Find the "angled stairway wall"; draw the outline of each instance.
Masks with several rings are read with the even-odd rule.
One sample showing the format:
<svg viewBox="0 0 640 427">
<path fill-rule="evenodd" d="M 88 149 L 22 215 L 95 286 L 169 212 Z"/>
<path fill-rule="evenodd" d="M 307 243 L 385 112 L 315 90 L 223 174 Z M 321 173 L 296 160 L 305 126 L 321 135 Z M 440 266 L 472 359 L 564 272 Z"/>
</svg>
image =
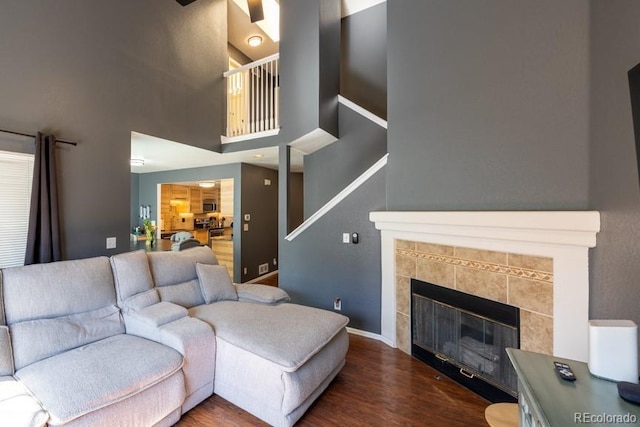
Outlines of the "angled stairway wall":
<svg viewBox="0 0 640 427">
<path fill-rule="evenodd" d="M 342 301 L 342 312 L 351 318 L 350 327 L 374 333 L 380 333 L 380 235 L 368 219 L 369 211 L 386 209 L 386 172 L 382 168 L 328 212 L 291 241 L 280 239 L 280 258 L 279 281 L 281 287 L 291 294 L 294 301 L 308 305 L 328 309 L 333 309 L 333 299 L 338 296 Z M 386 129 L 343 105 L 339 105 L 339 141 L 305 157 L 305 211 L 314 211 L 326 203 L 379 160 L 386 155 Z M 359 233 L 359 244 L 342 244 L 342 233 Z"/>
</svg>

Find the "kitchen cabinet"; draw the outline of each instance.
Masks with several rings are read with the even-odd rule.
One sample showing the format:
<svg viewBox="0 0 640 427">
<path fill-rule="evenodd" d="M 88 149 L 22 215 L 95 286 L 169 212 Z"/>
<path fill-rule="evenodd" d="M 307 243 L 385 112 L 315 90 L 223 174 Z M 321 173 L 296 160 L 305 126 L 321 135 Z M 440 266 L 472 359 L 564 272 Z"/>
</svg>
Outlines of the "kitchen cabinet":
<svg viewBox="0 0 640 427">
<path fill-rule="evenodd" d="M 171 187 L 171 198 L 174 199 L 178 199 L 187 201 L 189 198 L 189 187 L 185 186 L 172 184 L 170 187 Z"/>
<path fill-rule="evenodd" d="M 231 278 L 235 277 L 234 276 L 234 272 L 233 249 L 234 244 L 232 240 L 211 240 L 211 247 L 217 259 L 219 264 L 225 266 Z"/>
<path fill-rule="evenodd" d="M 192 233 L 197 240 L 202 244 L 204 245 L 208 245 L 209 234 L 208 230 L 204 229 L 205 230 L 194 230 Z"/>
<path fill-rule="evenodd" d="M 189 190 L 190 195 L 189 200 L 190 204 L 191 212 L 195 214 L 199 214 L 203 213 L 203 206 L 202 189 L 195 187 L 191 187 Z"/>
<path fill-rule="evenodd" d="M 227 225 L 233 217 L 234 211 L 234 179 L 221 179 L 220 198 L 219 206 L 218 208 L 222 216 L 227 218 Z"/>
<path fill-rule="evenodd" d="M 171 185 L 162 184 L 161 187 L 161 205 L 160 210 L 162 217 L 170 215 L 171 211 L 171 207 L 170 203 L 171 197 Z"/>
</svg>

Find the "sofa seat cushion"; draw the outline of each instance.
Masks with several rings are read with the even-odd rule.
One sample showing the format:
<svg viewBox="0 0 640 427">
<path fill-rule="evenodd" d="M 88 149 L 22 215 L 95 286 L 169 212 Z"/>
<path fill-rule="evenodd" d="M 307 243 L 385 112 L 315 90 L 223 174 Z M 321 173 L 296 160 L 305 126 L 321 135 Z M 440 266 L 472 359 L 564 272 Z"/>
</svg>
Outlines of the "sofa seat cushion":
<svg viewBox="0 0 640 427">
<path fill-rule="evenodd" d="M 49 413 L 51 418 L 50 424 L 57 425 L 64 424 L 84 415 L 116 403 L 136 395 L 173 375 L 180 370 L 183 364 L 183 358 L 180 353 L 164 345 L 131 335 L 120 334 L 62 353 L 27 366 L 17 371 L 15 376 L 34 394 Z"/>
<path fill-rule="evenodd" d="M 220 301 L 216 303 L 194 307 L 189 310 L 190 315 L 209 323 L 214 329 L 216 336 L 237 347 L 257 355 L 280 366 L 283 371 L 291 372 L 296 370 L 323 348 L 327 343 L 347 325 L 349 319 L 342 315 L 324 310 L 295 304 L 266 305 L 237 301 Z"/>
</svg>

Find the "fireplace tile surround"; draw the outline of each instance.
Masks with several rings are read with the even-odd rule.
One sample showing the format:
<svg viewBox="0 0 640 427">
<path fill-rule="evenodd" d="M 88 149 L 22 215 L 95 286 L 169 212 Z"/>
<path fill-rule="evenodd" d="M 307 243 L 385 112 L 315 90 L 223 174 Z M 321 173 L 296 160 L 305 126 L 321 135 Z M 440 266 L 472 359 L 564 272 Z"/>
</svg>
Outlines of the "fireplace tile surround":
<svg viewBox="0 0 640 427">
<path fill-rule="evenodd" d="M 520 308 L 523 328 L 520 339 L 522 349 L 548 354 L 552 354 L 553 342 L 553 263 L 551 258 L 530 256 L 500 252 L 425 243 L 405 240 L 395 240 L 396 298 L 396 327 L 397 347 L 410 355 L 410 331 L 405 329 L 404 325 L 410 325 L 410 279 L 414 278 Z"/>
<path fill-rule="evenodd" d="M 516 306 L 521 309 L 521 348 L 528 350 L 579 360 L 586 361 L 588 353 L 588 307 L 589 303 L 588 249 L 595 246 L 595 238 L 600 226 L 599 213 L 594 211 L 442 212 L 426 212 L 371 212 L 370 218 L 381 232 L 382 268 L 382 294 L 381 337 L 383 341 L 410 354 L 410 277 L 415 278 L 475 295 Z"/>
</svg>

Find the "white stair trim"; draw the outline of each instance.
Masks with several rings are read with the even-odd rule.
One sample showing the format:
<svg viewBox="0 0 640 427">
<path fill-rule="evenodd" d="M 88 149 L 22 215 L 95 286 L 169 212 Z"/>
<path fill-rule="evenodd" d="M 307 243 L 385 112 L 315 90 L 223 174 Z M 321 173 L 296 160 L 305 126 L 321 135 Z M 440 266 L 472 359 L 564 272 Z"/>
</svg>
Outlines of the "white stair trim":
<svg viewBox="0 0 640 427">
<path fill-rule="evenodd" d="M 362 174 L 341 191 L 294 230 L 284 238 L 288 241 L 292 241 L 313 224 L 335 207 L 349 195 L 363 184 L 377 172 L 387 164 L 388 152 L 379 160 Z"/>
<path fill-rule="evenodd" d="M 374 114 L 357 104 L 341 95 L 338 95 L 338 99 L 340 103 L 356 112 L 364 117 L 377 124 L 387 130 L 387 121 Z"/>
</svg>

